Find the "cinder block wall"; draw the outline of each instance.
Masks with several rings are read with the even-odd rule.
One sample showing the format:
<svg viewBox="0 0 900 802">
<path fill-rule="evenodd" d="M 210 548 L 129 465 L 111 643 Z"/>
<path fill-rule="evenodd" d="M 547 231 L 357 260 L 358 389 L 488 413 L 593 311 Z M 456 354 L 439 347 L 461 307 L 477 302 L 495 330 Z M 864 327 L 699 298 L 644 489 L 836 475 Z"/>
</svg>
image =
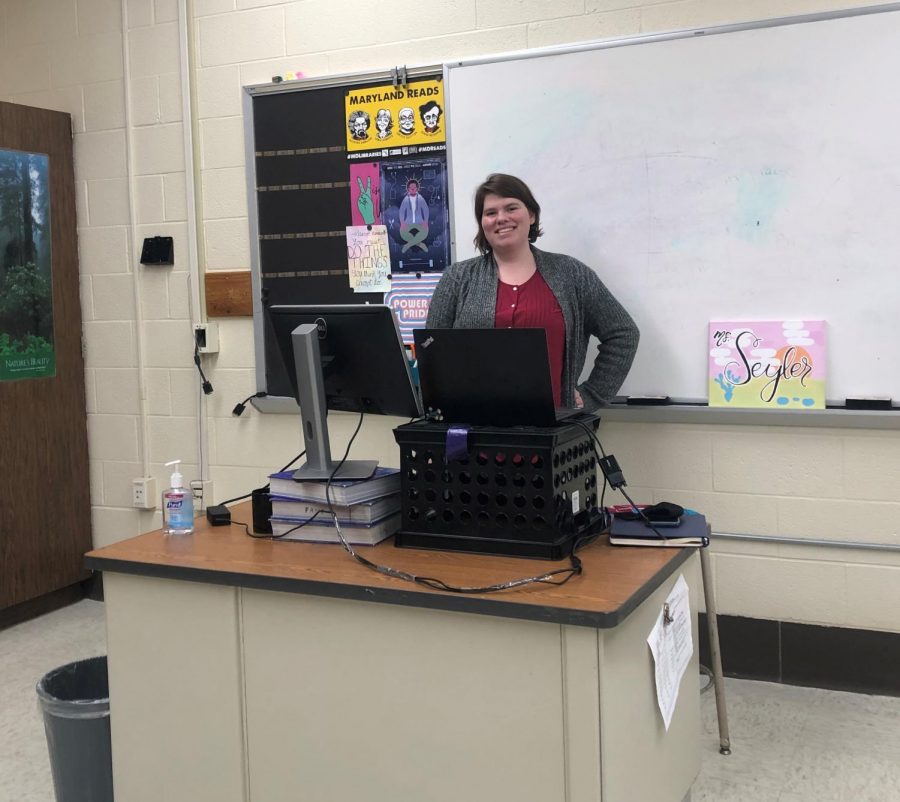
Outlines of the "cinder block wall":
<svg viewBox="0 0 900 802">
<path fill-rule="evenodd" d="M 247 319 L 220 320 L 221 352 L 203 362 L 216 391 L 203 399 L 191 357 L 191 328 L 202 271 L 250 267 L 240 87 L 289 71 L 324 76 L 607 38 L 744 21 L 873 4 L 872 0 L 691 0 L 660 2 L 617 0 L 423 0 L 415 5 L 389 0 L 363 5 L 345 0 L 53 0 L 0 0 L 0 99 L 69 111 L 74 124 L 95 544 L 102 545 L 158 525 L 158 515 L 130 508 L 130 480 L 148 470 L 165 486 L 164 460 L 183 458 L 186 477 L 211 479 L 216 501 L 247 492 L 303 448 L 297 422 L 292 416 L 230 415 L 233 404 L 255 391 L 252 323 Z M 870 541 L 900 545 L 900 434 L 891 431 L 609 423 L 601 428 L 605 444 L 622 462 L 636 500 L 671 500 L 705 510 L 717 531 L 828 540 Z M 771 543 L 718 542 L 712 554 L 721 613 L 894 631 L 900 631 L 900 553 Z M 141 240 L 148 235 L 172 235 L 177 243 L 175 268 L 142 268 L 136 265 Z M 397 462 L 390 421 L 367 420 L 356 453 Z M 193 87 L 193 152 L 201 180 L 186 173 L 182 84 Z M 189 257 L 188 186 L 197 196 L 197 272 L 192 279 Z M 345 445 L 356 418 L 333 415 L 334 448 Z M 179 39 L 179 11 L 190 21 L 190 70 L 185 70 Z"/>
</svg>

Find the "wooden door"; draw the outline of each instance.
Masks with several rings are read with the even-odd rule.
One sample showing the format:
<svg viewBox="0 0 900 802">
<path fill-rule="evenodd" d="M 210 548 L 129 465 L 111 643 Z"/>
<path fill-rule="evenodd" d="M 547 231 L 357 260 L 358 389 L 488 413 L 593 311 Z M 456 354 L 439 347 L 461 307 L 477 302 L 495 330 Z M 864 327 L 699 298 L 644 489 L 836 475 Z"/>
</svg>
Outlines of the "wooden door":
<svg viewBox="0 0 900 802">
<path fill-rule="evenodd" d="M 83 567 L 83 553 L 92 547 L 85 397 L 71 122 L 68 114 L 0 102 L 0 362 L 0 538 L 0 611 L 76 585 L 89 575 Z M 17 168 L 19 195 L 14 194 Z M 55 369 L 45 360 L 55 360 Z"/>
</svg>

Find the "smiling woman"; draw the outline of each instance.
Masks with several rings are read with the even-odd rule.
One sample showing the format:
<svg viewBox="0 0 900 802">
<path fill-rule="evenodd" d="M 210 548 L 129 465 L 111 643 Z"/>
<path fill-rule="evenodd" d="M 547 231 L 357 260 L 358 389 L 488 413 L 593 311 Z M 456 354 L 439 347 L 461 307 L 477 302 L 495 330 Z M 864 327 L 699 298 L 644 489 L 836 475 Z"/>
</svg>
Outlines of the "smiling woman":
<svg viewBox="0 0 900 802">
<path fill-rule="evenodd" d="M 475 192 L 475 216 L 479 226 L 474 241 L 482 256 L 453 264 L 444 272 L 431 301 L 427 324 L 428 328 L 545 328 L 552 382 L 556 406 L 595 408 L 612 398 L 625 380 L 637 348 L 639 333 L 636 324 L 590 267 L 569 256 L 541 251 L 532 245 L 543 232 L 540 227 L 540 207 L 527 185 L 515 176 L 494 173 Z M 592 371 L 583 383 L 576 385 L 585 363 L 589 339 L 593 334 L 600 342 Z"/>
</svg>

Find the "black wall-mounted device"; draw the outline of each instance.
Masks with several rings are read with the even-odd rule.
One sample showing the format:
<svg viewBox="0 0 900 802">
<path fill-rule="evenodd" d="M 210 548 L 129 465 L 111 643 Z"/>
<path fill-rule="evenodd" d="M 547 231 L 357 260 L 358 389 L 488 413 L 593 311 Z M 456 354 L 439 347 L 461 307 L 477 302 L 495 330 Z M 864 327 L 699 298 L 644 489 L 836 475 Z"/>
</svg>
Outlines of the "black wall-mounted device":
<svg viewBox="0 0 900 802">
<path fill-rule="evenodd" d="M 174 246 L 172 237 L 155 236 L 155 237 L 144 238 L 140 260 L 141 264 L 148 265 L 174 265 Z"/>
</svg>

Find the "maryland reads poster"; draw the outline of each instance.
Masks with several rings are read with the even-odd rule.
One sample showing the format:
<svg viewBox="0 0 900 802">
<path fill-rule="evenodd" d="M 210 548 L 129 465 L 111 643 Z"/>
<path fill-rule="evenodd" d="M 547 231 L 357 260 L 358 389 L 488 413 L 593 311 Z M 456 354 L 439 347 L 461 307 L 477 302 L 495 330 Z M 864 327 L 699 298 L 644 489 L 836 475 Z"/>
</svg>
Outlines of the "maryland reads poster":
<svg viewBox="0 0 900 802">
<path fill-rule="evenodd" d="M 443 84 L 442 79 L 415 80 L 404 86 L 386 84 L 350 90 L 346 93 L 345 103 L 348 160 L 368 159 L 374 156 L 405 156 L 446 151 Z"/>
<path fill-rule="evenodd" d="M 709 405 L 719 407 L 825 409 L 825 322 L 821 320 L 761 321 L 754 322 L 710 321 L 708 350 L 709 358 Z"/>
<path fill-rule="evenodd" d="M 0 149 L 0 381 L 55 376 L 55 355 L 53 341 L 53 315 L 51 281 L 51 243 L 49 185 L 49 159 L 47 155 Z"/>
</svg>

